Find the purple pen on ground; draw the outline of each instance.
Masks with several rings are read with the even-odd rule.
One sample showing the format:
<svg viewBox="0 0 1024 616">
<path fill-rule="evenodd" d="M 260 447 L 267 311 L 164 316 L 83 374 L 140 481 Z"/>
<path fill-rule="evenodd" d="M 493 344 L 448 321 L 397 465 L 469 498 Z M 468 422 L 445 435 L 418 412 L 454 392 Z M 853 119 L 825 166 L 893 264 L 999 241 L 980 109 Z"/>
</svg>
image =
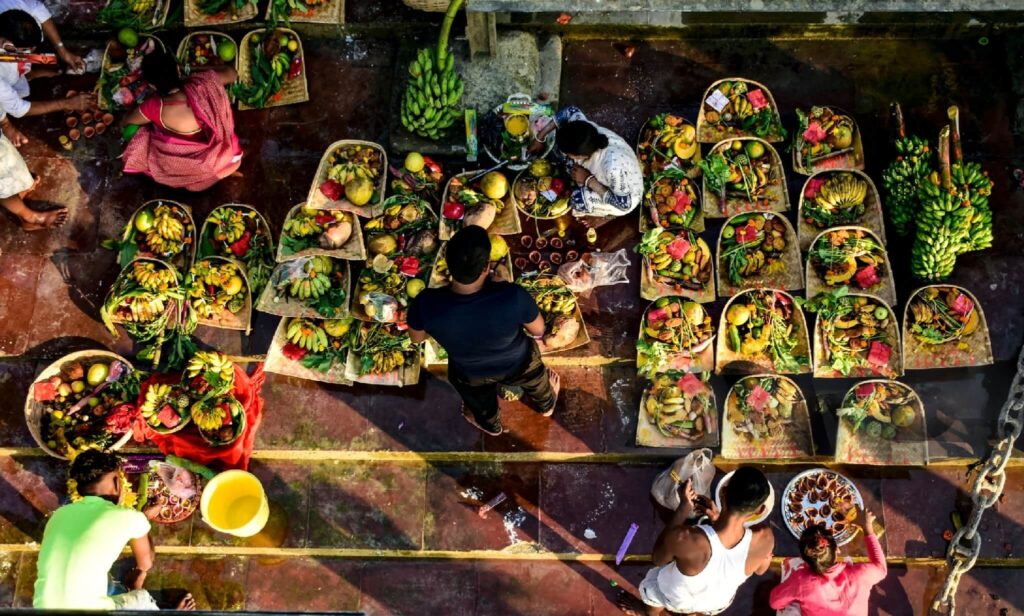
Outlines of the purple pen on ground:
<svg viewBox="0 0 1024 616">
<path fill-rule="evenodd" d="M 478 516 L 485 519 L 488 512 L 492 510 L 507 498 L 504 492 L 500 493 L 478 509 Z"/>
<path fill-rule="evenodd" d="M 628 549 L 638 530 L 638 526 L 636 523 L 632 523 L 629 528 L 616 555 L 615 563 L 618 565 L 622 562 Z"/>
</svg>

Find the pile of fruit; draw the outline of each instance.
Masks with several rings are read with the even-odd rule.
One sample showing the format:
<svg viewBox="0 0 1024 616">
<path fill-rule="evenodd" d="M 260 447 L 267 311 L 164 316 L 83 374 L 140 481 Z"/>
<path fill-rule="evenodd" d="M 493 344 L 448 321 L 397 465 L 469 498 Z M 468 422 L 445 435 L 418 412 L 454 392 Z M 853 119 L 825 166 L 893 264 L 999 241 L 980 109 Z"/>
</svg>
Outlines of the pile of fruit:
<svg viewBox="0 0 1024 616">
<path fill-rule="evenodd" d="M 714 143 L 729 137 L 752 136 L 771 141 L 780 141 L 784 139 L 786 132 L 772 103 L 770 94 L 755 84 L 742 80 L 724 80 L 708 92 L 702 106 L 703 122 L 701 129 L 701 141 Z"/>
<path fill-rule="evenodd" d="M 253 296 L 258 296 L 266 285 L 273 269 L 274 259 L 273 237 L 264 219 L 253 208 L 224 205 L 213 210 L 207 218 L 203 226 L 199 246 L 198 257 L 218 256 L 237 259 L 244 265 L 246 274 Z"/>
<path fill-rule="evenodd" d="M 489 234 L 490 245 L 489 264 L 492 280 L 512 282 L 513 278 L 511 270 L 511 265 L 508 258 L 509 252 L 508 244 L 502 236 L 494 234 Z M 430 287 L 442 287 L 450 284 L 451 278 L 446 261 L 444 245 L 439 252 L 430 276 Z"/>
<path fill-rule="evenodd" d="M 126 227 L 121 242 L 104 242 L 105 247 L 120 250 L 120 261 L 123 266 L 139 257 L 156 258 L 163 260 L 183 269 L 188 267 L 192 259 L 195 239 L 195 229 L 189 212 L 182 206 L 173 202 L 161 201 L 153 201 L 137 211 Z"/>
<path fill-rule="evenodd" d="M 31 398 L 33 404 L 40 408 L 40 436 L 47 449 L 59 456 L 68 458 L 85 449 L 107 450 L 124 434 L 129 431 L 134 413 L 132 406 L 138 394 L 139 376 L 129 365 L 106 356 L 97 357 L 65 362 L 61 365 L 57 374 L 33 384 Z"/>
<path fill-rule="evenodd" d="M 795 138 L 794 148 L 800 162 L 799 167 L 806 170 L 811 170 L 819 163 L 838 156 L 847 156 L 851 161 L 854 157 L 853 149 L 856 124 L 851 117 L 836 112 L 828 107 L 813 106 L 808 114 L 797 108 L 798 128 Z"/>
<path fill-rule="evenodd" d="M 896 318 L 889 308 L 876 299 L 861 295 L 853 296 L 847 293 L 848 287 L 842 287 L 831 293 L 823 293 L 804 303 L 805 309 L 818 314 L 817 325 L 821 343 L 822 357 L 815 358 L 819 369 L 831 370 L 843 376 L 874 375 L 886 377 L 896 377 L 903 373 L 899 358 L 899 336 Z"/>
<path fill-rule="evenodd" d="M 101 319 L 112 335 L 117 336 L 115 323 L 120 323 L 134 340 L 141 342 L 150 342 L 161 338 L 173 313 L 186 296 L 179 285 L 178 274 L 166 265 L 157 261 L 146 259 L 139 259 L 125 267 L 114 282 L 100 311 Z"/>
<path fill-rule="evenodd" d="M 699 173 L 700 150 L 696 137 L 695 127 L 680 116 L 664 113 L 648 119 L 641 131 L 637 147 L 637 155 L 645 178 L 653 180 L 668 170 L 679 170 L 691 178 Z"/>
<path fill-rule="evenodd" d="M 793 300 L 786 294 L 771 290 L 750 290 L 734 296 L 725 314 L 725 342 L 729 351 L 751 361 L 769 360 L 777 372 L 784 373 L 800 372 L 804 367 L 809 366 L 809 357 L 802 354 L 800 341 L 806 338 L 807 333 L 802 331 L 801 320 L 797 318 Z"/>
<path fill-rule="evenodd" d="M 782 180 L 776 176 L 773 152 L 758 140 L 734 140 L 716 146 L 710 156 L 700 162 L 707 191 L 719 196 L 720 200 L 731 198 L 744 200 L 752 204 L 757 204 L 765 198 L 765 194 L 770 186 L 780 184 Z M 724 210 L 725 204 L 721 202 L 720 207 Z"/>
<path fill-rule="evenodd" d="M 281 350 L 282 355 L 290 360 L 299 362 L 304 368 L 327 374 L 335 365 L 343 365 L 346 360 L 350 344 L 353 319 L 349 318 L 324 320 L 320 319 L 290 318 L 285 320 L 284 329 L 286 341 Z"/>
<path fill-rule="evenodd" d="M 692 228 L 701 207 L 693 181 L 688 178 L 681 172 L 665 172 L 652 183 L 645 193 L 645 199 L 650 212 L 652 221 L 658 226 L 664 229 L 673 230 L 684 228 Z"/>
<path fill-rule="evenodd" d="M 744 378 L 737 382 L 731 390 L 726 403 L 725 419 L 730 423 L 734 432 L 748 442 L 756 442 L 765 440 L 786 438 L 796 420 L 794 414 L 797 404 L 802 401 L 802 395 L 796 385 L 789 379 L 777 376 L 754 376 Z"/>
<path fill-rule="evenodd" d="M 464 0 L 451 0 L 441 30 L 436 50 L 431 48 L 422 48 L 408 67 L 410 78 L 401 101 L 400 118 L 403 126 L 415 135 L 437 141 L 462 115 L 460 104 L 465 84 L 454 70 L 454 57 L 448 50 L 449 33 L 455 16 Z"/>
<path fill-rule="evenodd" d="M 514 181 L 513 194 L 517 207 L 525 214 L 532 217 L 544 219 L 556 218 L 568 212 L 571 185 L 560 168 L 545 159 L 537 159 L 532 162 L 527 169 L 520 173 Z"/>
<path fill-rule="evenodd" d="M 228 260 L 200 259 L 190 270 L 185 279 L 185 287 L 188 293 L 188 301 L 200 320 L 214 322 L 231 320 L 232 315 L 237 315 L 248 307 L 251 296 L 246 291 L 246 285 L 243 273 L 237 264 Z"/>
<path fill-rule="evenodd" d="M 319 192 L 331 201 L 346 201 L 355 206 L 360 207 L 369 204 L 374 205 L 378 203 L 384 180 L 384 154 L 374 146 L 362 144 L 342 144 L 328 154 L 326 162 L 326 176 L 320 179 Z"/>
<path fill-rule="evenodd" d="M 351 343 L 351 350 L 360 376 L 370 374 L 381 375 L 390 373 L 414 362 L 416 349 L 406 330 L 395 324 L 360 322 L 358 327 L 354 331 Z"/>
<path fill-rule="evenodd" d="M 715 422 L 714 416 L 717 412 L 712 391 L 709 385 L 692 374 L 669 371 L 655 376 L 650 387 L 645 393 L 643 408 L 649 422 L 658 429 L 660 433 L 667 437 L 695 441 L 706 435 Z"/>
<path fill-rule="evenodd" d="M 155 29 L 163 25 L 166 0 L 108 0 L 105 6 L 96 15 L 97 21 L 113 28 L 130 29 L 134 33 L 135 29 L 142 30 L 150 30 Z"/>
<path fill-rule="evenodd" d="M 146 385 L 143 397 L 143 402 L 138 409 L 142 418 L 154 432 L 161 434 L 167 434 L 175 432 L 185 427 L 191 420 L 189 409 L 191 405 L 191 398 L 183 386 L 166 383 L 153 382 Z"/>
<path fill-rule="evenodd" d="M 427 201 L 415 195 L 394 195 L 384 202 L 383 213 L 373 218 L 366 223 L 364 230 L 367 236 L 367 251 L 371 258 L 381 255 L 390 258 L 402 255 L 417 259 L 418 263 L 417 274 L 432 262 L 440 246 L 436 229 L 436 218 Z"/>
<path fill-rule="evenodd" d="M 348 279 L 344 262 L 337 262 L 330 257 L 321 255 L 300 258 L 280 265 L 272 277 L 271 284 L 275 294 L 272 302 L 293 302 L 306 306 L 326 318 L 336 318 L 346 313 Z"/>
<path fill-rule="evenodd" d="M 518 283 L 531 294 L 538 306 L 546 324 L 546 332 L 542 342 L 542 350 L 551 351 L 565 348 L 576 341 L 581 329 L 581 323 L 577 315 L 577 302 L 575 296 L 562 279 L 555 277 L 540 277 L 542 278 L 520 279 Z"/>
<path fill-rule="evenodd" d="M 713 269 L 711 250 L 705 241 L 690 230 L 681 230 L 674 234 L 659 228 L 654 228 L 644 234 L 636 250 L 644 257 L 646 266 L 650 268 L 655 280 L 662 283 L 691 290 L 702 290 L 710 283 Z"/>
<path fill-rule="evenodd" d="M 724 269 L 731 285 L 742 286 L 752 278 L 770 276 L 785 269 L 786 265 L 784 257 L 787 247 L 787 228 L 781 217 L 770 213 L 751 213 L 734 216 L 728 220 L 722 230 L 720 245 L 720 266 Z"/>
<path fill-rule="evenodd" d="M 442 167 L 432 159 L 417 152 L 410 152 L 405 158 L 402 169 L 398 170 L 391 166 L 394 177 L 391 182 L 391 190 L 393 194 L 419 194 L 436 199 L 444 178 Z"/>
<path fill-rule="evenodd" d="M 144 57 L 159 48 L 157 39 L 147 36 L 142 38 L 131 28 L 123 28 L 118 34 L 117 40 L 113 40 L 108 43 L 105 58 L 96 86 L 100 107 L 105 110 L 133 108 L 156 90 L 142 79 L 141 65 Z"/>
<path fill-rule="evenodd" d="M 424 280 L 418 277 L 425 266 L 415 257 L 398 256 L 393 260 L 378 254 L 369 265 L 363 268 L 358 277 L 355 297 L 366 318 L 383 322 L 404 322 L 409 299 L 419 294 L 426 286 Z"/>
<path fill-rule="evenodd" d="M 228 394 L 202 398 L 190 406 L 190 415 L 201 436 L 206 442 L 215 447 L 225 446 L 232 443 L 242 436 L 247 422 L 243 405 L 233 395 Z"/>
<path fill-rule="evenodd" d="M 806 183 L 803 193 L 802 215 L 805 222 L 818 229 L 824 229 L 836 226 L 855 224 L 860 221 L 866 210 L 868 193 L 868 182 L 856 174 L 845 171 L 831 171 L 814 177 Z"/>
<path fill-rule="evenodd" d="M 341 250 L 352 237 L 355 221 L 353 214 L 340 210 L 329 210 L 303 206 L 298 211 L 291 214 L 285 221 L 282 228 L 281 243 L 281 257 L 287 257 L 304 254 L 311 249 Z"/>
<path fill-rule="evenodd" d="M 450 179 L 445 192 L 445 201 L 442 207 L 441 228 L 441 239 L 448 239 L 464 226 L 476 225 L 488 230 L 505 207 L 504 199 L 508 191 L 508 182 L 505 176 L 499 172 L 493 171 L 486 174 L 477 181 L 467 184 L 464 177 L 458 176 Z"/>
<path fill-rule="evenodd" d="M 962 340 L 976 331 L 981 323 L 980 312 L 973 299 L 957 287 L 945 286 L 943 287 L 927 287 L 915 293 L 908 305 L 908 319 L 904 326 L 920 342 L 930 345 L 939 345 Z"/>
<path fill-rule="evenodd" d="M 247 5 L 252 4 L 256 4 L 255 0 L 196 0 L 196 6 L 201 13 L 209 16 L 218 15 L 224 13 L 234 16 L 240 14 Z"/>
<path fill-rule="evenodd" d="M 852 227 L 823 232 L 815 241 L 809 251 L 809 262 L 827 286 L 834 287 L 853 285 L 868 292 L 877 293 L 885 286 L 888 276 L 885 249 L 867 229 Z"/>
<path fill-rule="evenodd" d="M 231 38 L 225 35 L 210 33 L 201 33 L 190 36 L 178 61 L 189 67 L 233 66 L 237 53 L 237 46 Z M 205 5 L 200 3 L 200 8 L 214 4 L 209 2 Z M 250 0 L 241 0 L 243 6 Z"/>
<path fill-rule="evenodd" d="M 910 428 L 915 422 L 918 412 L 919 401 L 912 389 L 901 383 L 894 381 L 864 383 L 859 385 L 847 395 L 841 407 L 837 409 L 837 415 L 849 423 L 853 431 L 875 439 L 894 440 L 901 431 Z"/>
<path fill-rule="evenodd" d="M 641 335 L 637 343 L 638 353 L 646 357 L 645 364 L 648 370 L 657 368 L 666 362 L 671 356 L 683 353 L 691 355 L 702 352 L 711 342 L 714 332 L 710 315 L 699 303 L 675 297 L 665 297 L 657 300 L 646 310 L 641 326 Z"/>
<path fill-rule="evenodd" d="M 304 69 L 300 43 L 296 36 L 281 30 L 273 30 L 251 34 L 243 44 L 249 44 L 249 60 L 248 75 L 240 71 L 245 77 L 230 86 L 230 90 L 237 101 L 253 108 L 261 108 L 278 99 L 285 83 L 302 77 Z"/>
</svg>

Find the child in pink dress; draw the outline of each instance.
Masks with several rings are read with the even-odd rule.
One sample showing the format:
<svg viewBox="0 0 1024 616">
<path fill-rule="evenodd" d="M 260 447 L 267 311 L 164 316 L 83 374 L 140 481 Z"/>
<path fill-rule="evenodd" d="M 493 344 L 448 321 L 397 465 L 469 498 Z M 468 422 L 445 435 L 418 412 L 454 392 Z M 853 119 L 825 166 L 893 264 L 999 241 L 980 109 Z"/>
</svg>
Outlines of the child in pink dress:
<svg viewBox="0 0 1024 616">
<path fill-rule="evenodd" d="M 774 610 L 797 607 L 801 616 L 867 616 L 869 598 L 872 587 L 885 578 L 887 566 L 882 548 L 874 530 L 875 515 L 866 511 L 864 528 L 869 563 L 837 562 L 837 544 L 830 531 L 817 527 L 811 527 L 804 531 L 799 542 L 802 561 L 770 594 L 770 605 Z"/>
</svg>

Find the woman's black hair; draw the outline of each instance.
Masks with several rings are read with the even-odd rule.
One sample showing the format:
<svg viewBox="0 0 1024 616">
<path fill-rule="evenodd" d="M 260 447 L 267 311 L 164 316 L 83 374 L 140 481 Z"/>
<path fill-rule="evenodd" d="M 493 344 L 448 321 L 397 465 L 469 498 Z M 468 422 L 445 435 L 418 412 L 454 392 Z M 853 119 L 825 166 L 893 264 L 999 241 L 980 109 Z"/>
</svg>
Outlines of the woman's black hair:
<svg viewBox="0 0 1024 616">
<path fill-rule="evenodd" d="M 800 556 L 814 574 L 823 575 L 836 563 L 838 545 L 831 531 L 816 525 L 806 528 L 803 532 L 799 540 Z"/>
<path fill-rule="evenodd" d="M 85 495 L 91 487 L 103 478 L 107 474 L 118 470 L 120 466 L 120 460 L 115 454 L 92 449 L 88 449 L 77 455 L 71 465 L 68 477 L 76 482 L 79 493 Z"/>
<path fill-rule="evenodd" d="M 490 251 L 490 240 L 486 231 L 481 227 L 474 225 L 464 227 L 453 236 L 446 247 L 446 260 L 448 268 L 453 280 L 462 284 L 470 284 L 476 281 L 488 266 Z"/>
<path fill-rule="evenodd" d="M 182 87 L 183 82 L 180 75 L 180 70 L 177 60 L 169 53 L 161 49 L 156 49 L 144 57 L 142 63 L 142 73 L 143 79 L 154 87 L 161 96 L 165 96 Z"/>
<path fill-rule="evenodd" d="M 39 45 L 42 40 L 42 32 L 39 24 L 31 15 L 24 11 L 18 10 L 8 10 L 0 14 L 0 36 L 6 39 L 17 48 L 34 48 Z"/>
<path fill-rule="evenodd" d="M 589 157 L 595 152 L 608 146 L 608 138 L 597 130 L 595 126 L 589 122 L 583 121 L 570 121 L 559 127 L 556 133 L 556 142 L 559 149 L 565 154 Z"/>
</svg>

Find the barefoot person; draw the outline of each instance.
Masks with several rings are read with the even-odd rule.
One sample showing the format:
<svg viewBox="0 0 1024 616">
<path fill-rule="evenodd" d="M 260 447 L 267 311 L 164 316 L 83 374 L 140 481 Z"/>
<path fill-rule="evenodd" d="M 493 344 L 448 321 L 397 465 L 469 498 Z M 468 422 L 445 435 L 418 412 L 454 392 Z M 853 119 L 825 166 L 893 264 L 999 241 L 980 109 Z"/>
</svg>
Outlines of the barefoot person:
<svg viewBox="0 0 1024 616">
<path fill-rule="evenodd" d="M 576 186 L 570 201 L 575 216 L 602 217 L 616 217 L 625 215 L 637 207 L 642 200 L 644 188 L 641 168 L 633 148 L 614 132 L 590 122 L 578 107 L 571 106 L 559 110 L 552 121 L 537 134 L 530 150 L 536 152 L 543 149 L 543 143 L 552 131 L 556 131 L 556 144 L 559 152 L 568 159 L 569 172 Z"/>
<path fill-rule="evenodd" d="M 620 597 L 620 608 L 627 614 L 655 616 L 665 614 L 667 610 L 675 613 L 708 615 L 721 613 L 730 606 L 740 585 L 752 574 L 763 574 L 770 566 L 774 543 L 772 531 L 766 524 L 747 529 L 743 522 L 763 512 L 770 494 L 768 481 L 762 472 L 752 467 L 739 467 L 723 490 L 722 510 L 718 513 L 713 504 L 703 510 L 712 524 L 691 524 L 686 521 L 694 510 L 695 494 L 687 481 L 684 485 L 681 503 L 670 523 L 657 539 L 652 557 L 655 567 L 651 569 L 639 586 L 640 600 L 624 593 Z"/>
<path fill-rule="evenodd" d="M 477 226 L 468 226 L 457 232 L 447 244 L 446 259 L 452 281 L 450 287 L 425 290 L 412 301 L 408 313 L 409 334 L 414 342 L 420 342 L 431 336 L 448 352 L 449 380 L 464 400 L 463 416 L 468 422 L 491 436 L 502 433 L 497 397 L 499 386 L 519 386 L 540 413 L 547 417 L 553 414 L 559 389 L 558 375 L 547 369 L 542 360 L 537 342 L 544 336 L 544 321 L 533 298 L 519 284 L 491 281 L 489 267 L 490 241 L 485 230 Z"/>
<path fill-rule="evenodd" d="M 25 204 L 24 197 L 35 187 L 36 182 L 16 148 L 28 142 L 27 138 L 11 123 L 10 116 L 18 118 L 62 111 L 78 111 L 95 107 L 95 95 L 85 94 L 54 101 L 28 101 L 29 88 L 28 79 L 49 75 L 53 72 L 33 71 L 30 65 L 17 62 L 0 62 L 0 129 L 3 135 L 0 139 L 0 205 L 18 218 L 24 230 L 31 231 L 53 228 L 65 223 L 69 214 L 66 207 L 43 212 L 34 210 Z M 0 46 L 7 50 L 32 51 L 43 38 L 37 19 L 23 10 L 7 10 L 0 13 Z"/>
<path fill-rule="evenodd" d="M 69 492 L 74 502 L 56 509 L 46 526 L 37 563 L 38 572 L 33 601 L 34 608 L 57 609 L 117 610 L 158 610 L 153 598 L 143 587 L 148 571 L 152 568 L 155 554 L 149 534 L 150 524 L 147 514 L 116 504 L 121 500 L 123 476 L 118 458 L 112 454 L 93 450 L 85 450 L 74 459 L 69 472 Z M 130 592 L 107 596 L 109 570 L 119 557 L 126 544 L 130 545 L 136 564 L 125 580 Z M 193 610 L 195 605 L 191 595 L 187 595 L 177 604 L 176 609 Z M 146 511 L 150 515 L 156 515 L 156 507 Z"/>
<path fill-rule="evenodd" d="M 795 605 L 802 616 L 868 616 L 871 588 L 886 578 L 887 568 L 884 553 L 874 529 L 875 515 L 865 510 L 862 524 L 869 562 L 865 563 L 840 562 L 837 543 L 831 532 L 816 526 L 809 528 L 802 533 L 799 543 L 801 558 L 788 560 L 784 571 L 790 572 L 777 587 L 772 590 L 769 599 L 772 609 L 780 610 Z"/>
</svg>

